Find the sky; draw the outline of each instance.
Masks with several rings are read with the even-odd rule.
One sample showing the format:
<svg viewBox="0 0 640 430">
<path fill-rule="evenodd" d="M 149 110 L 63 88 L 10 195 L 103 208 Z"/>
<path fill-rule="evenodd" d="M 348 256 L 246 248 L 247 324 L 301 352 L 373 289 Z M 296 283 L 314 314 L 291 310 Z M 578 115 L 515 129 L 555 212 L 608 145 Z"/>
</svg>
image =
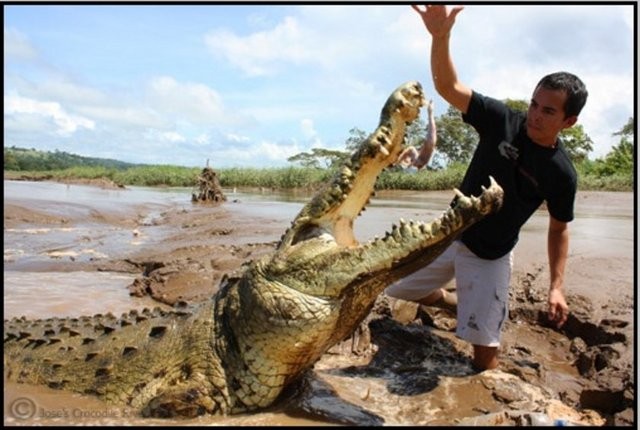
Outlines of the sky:
<svg viewBox="0 0 640 430">
<path fill-rule="evenodd" d="M 371 133 L 377 128 L 381 107 L 395 88 L 408 81 L 418 80 L 434 103 L 436 117 L 444 113 L 449 105 L 432 88 L 429 53 L 431 38 L 418 15 L 407 5 L 160 5 L 4 5 L 4 146 L 64 151 L 85 156 L 110 158 L 128 162 L 203 167 L 208 159 L 211 167 L 288 167 L 287 157 L 316 148 L 343 150 L 353 127 Z M 576 74 L 586 85 L 590 96 L 578 120 L 593 142 L 592 159 L 605 156 L 620 139 L 612 136 L 635 114 L 634 5 L 468 4 L 457 18 L 451 37 L 451 52 L 460 80 L 476 91 L 492 97 L 528 100 L 541 76 L 563 70 Z"/>
</svg>

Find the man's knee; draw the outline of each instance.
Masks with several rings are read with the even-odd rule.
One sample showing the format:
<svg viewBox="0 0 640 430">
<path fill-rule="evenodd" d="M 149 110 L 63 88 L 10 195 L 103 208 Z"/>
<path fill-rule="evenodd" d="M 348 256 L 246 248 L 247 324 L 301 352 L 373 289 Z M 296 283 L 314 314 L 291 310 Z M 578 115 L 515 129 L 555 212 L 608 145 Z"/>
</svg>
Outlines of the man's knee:
<svg viewBox="0 0 640 430">
<path fill-rule="evenodd" d="M 421 299 L 420 299 L 416 301 L 422 305 L 429 306 L 430 306 L 439 300 L 443 298 L 445 293 L 444 293 L 443 289 L 440 288 L 435 290 L 425 297 Z"/>
<path fill-rule="evenodd" d="M 476 370 L 481 371 L 493 369 L 497 367 L 499 363 L 498 358 L 498 347 L 493 347 L 478 345 L 474 345 L 474 352 L 473 365 Z"/>
</svg>

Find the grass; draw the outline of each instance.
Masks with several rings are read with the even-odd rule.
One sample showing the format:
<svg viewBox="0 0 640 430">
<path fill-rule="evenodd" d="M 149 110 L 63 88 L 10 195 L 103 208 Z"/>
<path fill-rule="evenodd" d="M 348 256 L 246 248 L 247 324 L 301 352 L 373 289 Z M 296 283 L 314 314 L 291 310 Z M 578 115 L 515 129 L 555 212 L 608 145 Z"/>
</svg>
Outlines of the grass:
<svg viewBox="0 0 640 430">
<path fill-rule="evenodd" d="M 202 169 L 176 166 L 158 165 L 149 165 L 121 169 L 101 167 L 74 167 L 61 170 L 35 171 L 4 171 L 5 179 L 53 180 L 57 181 L 91 179 L 106 179 L 120 185 L 145 186 L 192 187 Z M 327 182 L 333 177 L 333 171 L 326 169 L 319 169 L 296 167 L 284 168 L 223 168 L 216 170 L 222 187 L 258 187 L 276 189 L 292 189 L 297 188 L 314 189 Z M 466 165 L 455 165 L 443 170 L 422 170 L 414 173 L 393 169 L 382 172 L 376 185 L 378 189 L 431 190 L 449 190 L 460 185 L 466 169 Z M 598 176 L 590 172 L 583 172 L 578 165 L 579 177 L 579 190 L 618 191 L 633 191 L 635 182 L 632 174 L 617 174 L 605 176 Z"/>
</svg>

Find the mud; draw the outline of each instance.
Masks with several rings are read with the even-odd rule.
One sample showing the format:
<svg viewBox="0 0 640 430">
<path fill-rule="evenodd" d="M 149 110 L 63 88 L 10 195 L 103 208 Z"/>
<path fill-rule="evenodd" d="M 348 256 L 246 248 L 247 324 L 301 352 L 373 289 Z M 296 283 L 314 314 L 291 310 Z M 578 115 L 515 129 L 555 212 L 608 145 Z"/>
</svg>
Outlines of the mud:
<svg viewBox="0 0 640 430">
<path fill-rule="evenodd" d="M 259 424 L 310 425 L 338 423 L 376 424 L 451 425 L 535 424 L 547 419 L 585 425 L 633 425 L 635 418 L 635 373 L 634 269 L 633 248 L 626 242 L 616 242 L 624 233 L 602 231 L 602 237 L 572 236 L 570 261 L 566 275 L 566 293 L 571 312 L 567 323 L 560 331 L 547 323 L 545 308 L 549 277 L 546 262 L 546 217 L 530 221 L 517 248 L 510 298 L 510 317 L 504 332 L 500 369 L 478 373 L 470 365 L 471 347 L 455 337 L 455 317 L 443 310 L 422 307 L 381 296 L 368 320 L 355 337 L 336 346 L 323 356 L 302 383 L 291 389 L 278 405 L 264 412 L 238 418 L 216 418 L 211 424 Z M 135 279 L 126 286 L 132 296 L 150 297 L 164 305 L 200 301 L 213 295 L 222 276 L 241 267 L 242 263 L 271 251 L 293 218 L 276 206 L 255 215 L 239 209 L 244 202 L 231 197 L 228 202 L 217 206 L 170 204 L 158 208 L 141 202 L 119 211 L 102 209 L 74 212 L 51 202 L 41 205 L 19 199 L 4 199 L 5 269 L 126 273 Z M 118 255 L 119 248 L 113 245 L 103 258 L 71 258 L 67 255 L 23 263 L 15 254 L 7 258 L 7 250 L 15 245 L 6 241 L 8 229 L 67 228 L 94 222 L 115 229 L 135 245 Z M 633 196 L 628 193 L 579 193 L 576 213 L 587 220 L 609 210 L 613 216 L 629 218 L 625 228 L 633 232 Z M 22 387 L 11 384 L 5 390 L 5 424 L 34 424 L 11 416 L 15 399 L 35 399 L 46 406 L 51 390 L 39 387 Z M 58 417 L 43 417 L 45 424 L 87 424 L 86 420 L 70 420 Z M 152 424 L 140 418 L 126 417 L 125 424 Z M 416 217 L 430 217 L 430 211 L 408 211 Z M 82 239 L 90 243 L 99 241 L 89 233 Z M 57 410 L 55 401 L 47 410 Z M 210 423 L 202 420 L 183 424 Z M 89 423 L 105 423 L 100 418 Z M 114 422 L 122 424 L 122 415 Z"/>
</svg>

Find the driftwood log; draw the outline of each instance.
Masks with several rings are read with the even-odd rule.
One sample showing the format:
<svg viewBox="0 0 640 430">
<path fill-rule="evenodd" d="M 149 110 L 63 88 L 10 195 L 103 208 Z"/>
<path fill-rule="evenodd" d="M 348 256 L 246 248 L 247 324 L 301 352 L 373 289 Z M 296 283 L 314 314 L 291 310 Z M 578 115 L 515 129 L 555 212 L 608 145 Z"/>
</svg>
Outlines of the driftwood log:
<svg viewBox="0 0 640 430">
<path fill-rule="evenodd" d="M 227 200 L 227 199 L 222 190 L 219 180 L 215 171 L 211 168 L 206 166 L 198 177 L 196 186 L 192 195 L 192 202 L 222 202 Z"/>
</svg>

